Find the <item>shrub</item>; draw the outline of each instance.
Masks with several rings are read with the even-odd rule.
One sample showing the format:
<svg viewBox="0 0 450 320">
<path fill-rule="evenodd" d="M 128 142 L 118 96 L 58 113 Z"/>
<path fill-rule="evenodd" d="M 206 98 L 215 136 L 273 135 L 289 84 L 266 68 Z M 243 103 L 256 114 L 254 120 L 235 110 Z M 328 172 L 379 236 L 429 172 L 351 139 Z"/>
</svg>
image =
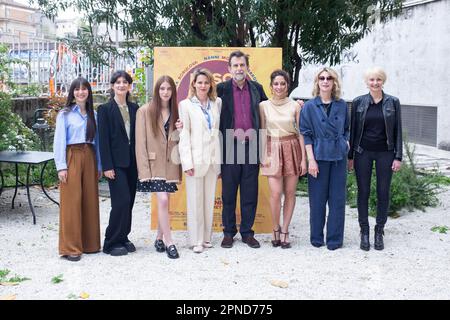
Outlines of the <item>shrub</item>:
<svg viewBox="0 0 450 320">
<path fill-rule="evenodd" d="M 13 113 L 11 107 L 11 96 L 4 90 L 13 87 L 9 77 L 10 71 L 10 64 L 17 61 L 8 57 L 8 50 L 6 46 L 0 44 L 0 151 L 7 150 L 13 151 L 18 150 L 34 150 L 38 145 L 38 138 L 36 134 L 24 124 L 22 120 L 18 115 Z"/>
<path fill-rule="evenodd" d="M 11 88 L 11 92 L 10 93 L 12 97 L 25 96 L 39 96 L 42 92 L 42 86 L 38 84 L 30 84 L 28 85 L 16 85 Z"/>
<path fill-rule="evenodd" d="M 21 118 L 16 114 L 11 111 L 11 101 L 10 96 L 6 93 L 0 91 L 0 151 L 7 150 L 13 151 L 20 150 L 36 150 L 39 144 L 39 138 L 30 128 L 26 127 Z"/>
<path fill-rule="evenodd" d="M 59 111 L 65 106 L 67 97 L 61 96 L 51 96 L 49 99 L 47 106 L 49 110 L 44 115 L 47 122 L 50 127 L 54 129 L 56 125 L 56 118 Z"/>
<path fill-rule="evenodd" d="M 393 174 L 391 185 L 389 215 L 396 216 L 401 209 L 406 209 L 410 211 L 417 209 L 424 211 L 426 207 L 434 207 L 439 204 L 437 196 L 442 190 L 443 185 L 450 185 L 450 178 L 440 174 L 438 170 L 434 170 L 430 172 L 420 171 L 416 169 L 416 164 L 414 156 L 414 150 L 408 142 L 405 142 L 405 158 L 403 162 L 401 170 Z M 350 172 L 347 177 L 347 204 L 352 208 L 357 208 L 357 187 L 356 178 L 354 172 Z M 376 183 L 375 168 L 373 168 L 371 180 L 371 189 L 369 201 L 369 214 L 372 216 L 376 215 L 377 196 L 376 195 Z M 306 179 L 302 179 L 298 184 L 297 189 L 301 195 L 308 193 Z"/>
<path fill-rule="evenodd" d="M 393 216 L 397 215 L 400 210 L 405 208 L 410 211 L 417 209 L 424 211 L 426 207 L 435 207 L 438 203 L 437 195 L 442 189 L 442 185 L 449 185 L 450 179 L 437 172 L 421 172 L 416 169 L 416 164 L 414 156 L 414 150 L 408 142 L 405 142 L 405 158 L 403 162 L 401 170 L 393 175 L 391 185 L 389 215 Z M 357 207 L 357 188 L 355 174 L 351 172 L 348 177 L 347 188 L 347 202 L 350 207 Z M 376 215 L 376 204 L 377 206 L 375 168 L 373 168 L 371 182 L 371 191 L 369 201 L 369 212 L 372 216 Z"/>
<path fill-rule="evenodd" d="M 303 176 L 302 178 L 301 176 L 297 185 L 297 194 L 303 197 L 304 196 L 308 196 L 308 180 L 307 176 Z"/>
</svg>

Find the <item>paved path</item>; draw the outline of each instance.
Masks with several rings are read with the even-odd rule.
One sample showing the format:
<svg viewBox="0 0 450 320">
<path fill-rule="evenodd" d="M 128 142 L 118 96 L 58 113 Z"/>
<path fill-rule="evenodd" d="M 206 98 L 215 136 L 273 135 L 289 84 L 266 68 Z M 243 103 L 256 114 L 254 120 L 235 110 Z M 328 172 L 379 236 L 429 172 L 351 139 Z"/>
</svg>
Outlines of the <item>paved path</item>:
<svg viewBox="0 0 450 320">
<path fill-rule="evenodd" d="M 359 249 L 359 231 L 356 208 L 346 208 L 344 248 L 335 251 L 314 248 L 309 243 L 309 205 L 307 197 L 298 197 L 290 229 L 293 249 L 285 250 L 271 247 L 271 234 L 256 234 L 262 245 L 260 249 L 251 249 L 241 242 L 239 235 L 232 249 L 220 249 L 221 233 L 214 233 L 212 240 L 214 247 L 199 255 L 192 252 L 187 246 L 187 233 L 183 231 L 174 231 L 174 239 L 182 258 L 172 261 L 165 254 L 157 253 L 152 246 L 157 232 L 150 230 L 150 207 L 148 195 L 138 194 L 133 214 L 133 225 L 130 237 L 137 247 L 137 252 L 123 257 L 113 257 L 104 254 L 84 255 L 80 262 L 72 263 L 60 258 L 57 253 L 59 209 L 42 195 L 38 188 L 32 188 L 37 217 L 37 225 L 33 225 L 23 189 L 19 191 L 16 209 L 11 210 L 10 204 L 14 191 L 7 189 L 0 199 L 0 270 L 9 269 L 12 276 L 16 274 L 31 279 L 14 286 L 0 286 L 0 298 L 12 296 L 18 299 L 80 299 L 89 295 L 90 299 L 308 299 L 450 299 L 448 285 L 450 278 L 448 263 L 450 256 L 450 233 L 432 232 L 434 226 L 449 226 L 450 198 L 450 187 L 439 195 L 440 203 L 437 208 L 427 208 L 426 212 L 402 210 L 399 218 L 389 218 L 385 231 L 385 250 L 364 252 Z M 450 176 L 450 152 L 423 146 L 416 146 L 416 157 L 420 168 L 432 168 L 436 163 L 442 172 Z M 102 239 L 109 219 L 110 202 L 108 198 L 100 197 L 100 212 Z M 61 274 L 64 281 L 56 285 L 50 280 Z M 51 190 L 51 196 L 58 198 L 58 190 Z M 374 218 L 370 217 L 371 227 L 375 224 Z M 282 281 L 284 288 L 276 286 Z"/>
<path fill-rule="evenodd" d="M 433 147 L 422 145 L 411 145 L 415 148 L 414 152 L 418 168 L 429 170 L 437 169 L 443 174 L 450 177 L 450 151 L 443 150 Z"/>
</svg>

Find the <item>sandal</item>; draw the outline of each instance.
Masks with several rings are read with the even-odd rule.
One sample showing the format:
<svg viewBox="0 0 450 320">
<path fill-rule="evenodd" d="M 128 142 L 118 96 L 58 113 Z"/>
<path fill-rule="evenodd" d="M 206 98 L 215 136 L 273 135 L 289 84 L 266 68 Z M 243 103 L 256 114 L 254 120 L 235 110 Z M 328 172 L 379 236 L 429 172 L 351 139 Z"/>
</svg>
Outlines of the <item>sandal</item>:
<svg viewBox="0 0 450 320">
<path fill-rule="evenodd" d="M 275 239 L 271 241 L 273 247 L 279 247 L 281 244 L 281 240 L 279 238 L 280 236 L 277 237 L 277 233 L 279 236 L 281 232 L 281 228 L 282 227 L 278 226 L 278 230 L 273 230 L 274 237 Z"/>
<path fill-rule="evenodd" d="M 284 236 L 284 240 L 283 242 L 282 240 L 280 244 L 282 249 L 284 249 L 291 248 L 291 244 L 290 242 L 286 242 L 286 239 L 289 234 L 289 232 L 284 232 L 280 231 L 280 234 L 282 235 L 286 235 Z M 279 237 L 281 238 L 281 236 Z"/>
</svg>

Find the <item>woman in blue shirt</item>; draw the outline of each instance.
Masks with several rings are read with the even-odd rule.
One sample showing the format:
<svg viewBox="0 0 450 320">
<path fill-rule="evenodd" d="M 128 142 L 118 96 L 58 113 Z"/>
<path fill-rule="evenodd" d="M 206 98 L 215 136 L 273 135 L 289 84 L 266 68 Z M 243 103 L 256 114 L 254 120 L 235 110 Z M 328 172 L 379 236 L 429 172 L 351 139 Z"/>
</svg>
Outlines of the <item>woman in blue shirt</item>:
<svg viewBox="0 0 450 320">
<path fill-rule="evenodd" d="M 100 233 L 98 187 L 98 180 L 101 176 L 101 168 L 97 138 L 96 114 L 94 110 L 91 86 L 87 80 L 80 77 L 73 81 L 70 88 L 65 108 L 60 111 L 57 117 L 54 141 L 54 157 L 60 183 L 60 217 L 59 240 L 59 254 L 70 261 L 80 261 L 82 253 L 94 253 L 100 251 Z"/>
<path fill-rule="evenodd" d="M 337 74 L 332 68 L 323 68 L 317 74 L 314 81 L 313 98 L 304 105 L 301 112 L 300 131 L 304 138 L 308 161 L 308 185 L 310 208 L 310 226 L 311 230 L 310 241 L 313 246 L 320 247 L 325 244 L 323 230 L 326 222 L 326 245 L 329 250 L 334 250 L 342 247 L 343 241 L 346 192 L 347 160 L 349 132 L 349 117 L 346 102 L 340 98 L 341 85 Z M 329 208 L 328 217 L 326 220 L 326 208 L 327 202 Z"/>
</svg>

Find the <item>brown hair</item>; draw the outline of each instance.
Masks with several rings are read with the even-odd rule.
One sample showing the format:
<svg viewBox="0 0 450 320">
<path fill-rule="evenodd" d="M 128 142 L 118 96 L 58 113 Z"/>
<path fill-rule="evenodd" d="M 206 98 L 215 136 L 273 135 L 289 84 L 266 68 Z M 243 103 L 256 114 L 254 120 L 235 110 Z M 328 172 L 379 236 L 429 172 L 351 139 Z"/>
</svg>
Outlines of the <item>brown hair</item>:
<svg viewBox="0 0 450 320">
<path fill-rule="evenodd" d="M 190 85 L 189 93 L 189 97 L 192 97 L 196 95 L 196 90 L 194 86 L 195 83 L 198 77 L 198 76 L 203 75 L 207 77 L 210 83 L 210 88 L 208 94 L 209 99 L 213 101 L 215 101 L 217 96 L 215 80 L 212 74 L 208 69 L 204 68 L 199 68 L 201 69 L 196 69 L 193 73 L 193 78 Z"/>
<path fill-rule="evenodd" d="M 270 76 L 270 86 L 272 86 L 274 79 L 278 76 L 279 76 L 283 77 L 287 84 L 287 88 L 289 89 L 290 85 L 290 78 L 289 74 L 285 71 L 280 69 L 277 69 L 273 71 Z"/>
<path fill-rule="evenodd" d="M 162 107 L 162 101 L 159 92 L 161 86 L 165 81 L 169 84 L 172 90 L 172 95 L 169 101 L 170 118 L 169 127 L 176 129 L 175 124 L 179 117 L 178 109 L 177 98 L 176 86 L 174 81 L 171 77 L 167 75 L 162 75 L 156 82 L 154 87 L 153 98 L 150 104 L 149 117 L 150 115 L 150 122 L 152 125 L 152 130 L 155 137 L 158 135 L 158 122 L 161 117 Z"/>
<path fill-rule="evenodd" d="M 249 55 L 248 55 L 243 52 L 239 50 L 235 51 L 234 51 L 230 54 L 228 62 L 231 67 L 231 59 L 234 57 L 240 58 L 241 57 L 245 57 L 247 68 L 249 65 Z"/>
</svg>

